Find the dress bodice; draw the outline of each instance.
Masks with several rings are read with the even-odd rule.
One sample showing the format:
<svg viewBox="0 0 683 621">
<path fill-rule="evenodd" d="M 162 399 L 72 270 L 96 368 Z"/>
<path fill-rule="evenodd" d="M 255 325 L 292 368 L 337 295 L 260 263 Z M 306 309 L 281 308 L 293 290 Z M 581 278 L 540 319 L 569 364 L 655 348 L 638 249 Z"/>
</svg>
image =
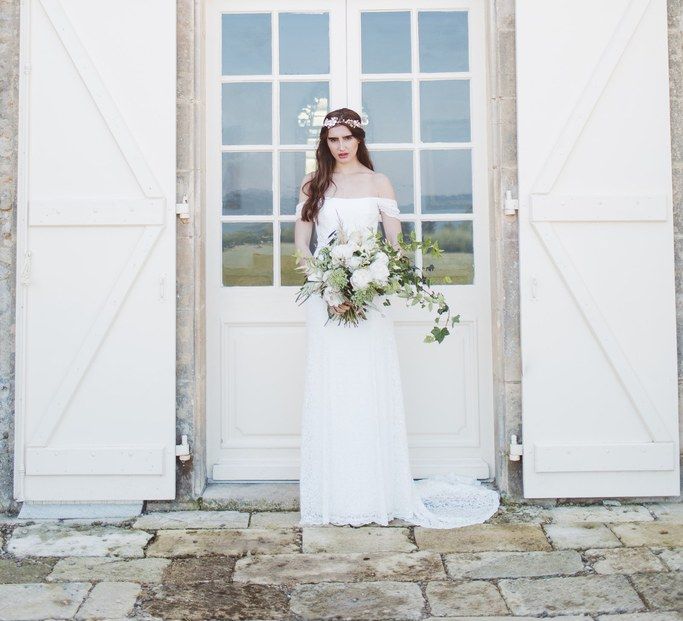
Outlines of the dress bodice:
<svg viewBox="0 0 683 621">
<path fill-rule="evenodd" d="M 369 229 L 375 232 L 383 211 L 394 218 L 399 215 L 397 200 L 379 197 L 339 198 L 335 197 L 325 197 L 319 212 L 316 227 L 317 242 L 316 253 L 324 245 L 328 243 L 329 235 L 336 230 L 340 221 L 347 234 L 359 229 L 363 230 Z M 296 217 L 300 216 L 304 202 L 299 202 L 296 207 Z"/>
</svg>

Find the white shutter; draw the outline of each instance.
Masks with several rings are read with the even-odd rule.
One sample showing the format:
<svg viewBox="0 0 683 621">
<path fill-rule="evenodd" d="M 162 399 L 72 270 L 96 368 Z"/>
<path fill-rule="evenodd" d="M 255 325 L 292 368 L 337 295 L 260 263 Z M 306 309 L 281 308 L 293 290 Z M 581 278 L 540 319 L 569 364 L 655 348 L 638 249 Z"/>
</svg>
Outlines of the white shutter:
<svg viewBox="0 0 683 621">
<path fill-rule="evenodd" d="M 679 495 L 678 412 L 666 0 L 553 0 L 517 0 L 516 18 L 520 225 L 520 248 L 524 493 L 527 498 Z"/>
<path fill-rule="evenodd" d="M 27 0 L 22 6 L 18 283 L 17 290 L 16 498 L 27 501 L 128 500 L 174 498 L 175 475 L 175 3 L 168 0 Z"/>
</svg>

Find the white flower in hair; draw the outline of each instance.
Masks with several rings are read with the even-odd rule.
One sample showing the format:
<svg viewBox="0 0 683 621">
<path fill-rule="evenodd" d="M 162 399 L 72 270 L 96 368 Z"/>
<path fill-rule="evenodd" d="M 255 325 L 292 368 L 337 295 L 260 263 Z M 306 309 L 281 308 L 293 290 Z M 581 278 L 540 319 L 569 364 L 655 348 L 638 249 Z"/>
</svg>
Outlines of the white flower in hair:
<svg viewBox="0 0 683 621">
<path fill-rule="evenodd" d="M 339 117 L 334 116 L 329 118 L 328 118 L 323 121 L 323 126 L 330 128 L 342 123 L 348 126 L 360 128 L 367 124 L 367 120 L 363 121 L 359 121 L 355 119 L 342 119 Z"/>
</svg>

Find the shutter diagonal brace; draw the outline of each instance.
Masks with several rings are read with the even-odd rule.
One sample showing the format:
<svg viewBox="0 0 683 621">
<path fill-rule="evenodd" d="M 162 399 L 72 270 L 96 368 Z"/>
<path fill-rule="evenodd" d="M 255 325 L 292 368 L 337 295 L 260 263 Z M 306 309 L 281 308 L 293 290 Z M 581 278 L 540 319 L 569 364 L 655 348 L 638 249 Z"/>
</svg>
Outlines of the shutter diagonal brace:
<svg viewBox="0 0 683 621">
<path fill-rule="evenodd" d="M 650 4 L 652 0 L 631 0 L 561 132 L 532 187 L 528 207 L 530 211 L 530 222 L 576 303 L 590 329 L 647 429 L 652 440 L 656 442 L 670 442 L 670 434 L 653 402 L 632 366 L 605 318 L 564 247 L 552 222 L 535 220 L 532 207 L 534 196 L 550 198 L 552 190 L 604 90 Z M 625 199 L 630 202 L 637 202 L 641 197 Z"/>
<path fill-rule="evenodd" d="M 163 220 L 161 226 L 145 226 L 139 239 L 95 319 L 91 325 L 81 345 L 48 405 L 28 445 L 32 447 L 45 447 L 56 429 L 61 417 L 83 378 L 88 367 L 95 356 L 143 265 L 150 254 L 163 229 Z M 123 156 L 135 177 L 145 197 L 160 200 L 163 207 L 166 201 L 159 184 L 126 123 L 64 10 L 60 0 L 40 0 L 48 17 Z"/>
</svg>

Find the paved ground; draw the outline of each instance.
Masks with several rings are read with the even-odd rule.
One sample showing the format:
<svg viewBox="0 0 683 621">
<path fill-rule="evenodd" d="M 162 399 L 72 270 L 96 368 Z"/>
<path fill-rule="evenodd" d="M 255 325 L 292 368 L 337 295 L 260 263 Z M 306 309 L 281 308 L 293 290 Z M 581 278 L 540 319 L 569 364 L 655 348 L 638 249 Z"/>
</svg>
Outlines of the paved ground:
<svg viewBox="0 0 683 621">
<path fill-rule="evenodd" d="M 226 619 L 294 620 L 305 619 L 402 620 L 472 618 L 487 621 L 501 617 L 523 619 L 561 615 L 566 621 L 683 621 L 683 503 L 612 506 L 504 507 L 486 524 L 450 530 L 430 530 L 398 523 L 389 527 L 297 527 L 297 512 L 192 511 L 148 514 L 127 522 L 26 522 L 0 515 L 0 620 L 61 619 L 135 619 L 193 620 Z"/>
</svg>

